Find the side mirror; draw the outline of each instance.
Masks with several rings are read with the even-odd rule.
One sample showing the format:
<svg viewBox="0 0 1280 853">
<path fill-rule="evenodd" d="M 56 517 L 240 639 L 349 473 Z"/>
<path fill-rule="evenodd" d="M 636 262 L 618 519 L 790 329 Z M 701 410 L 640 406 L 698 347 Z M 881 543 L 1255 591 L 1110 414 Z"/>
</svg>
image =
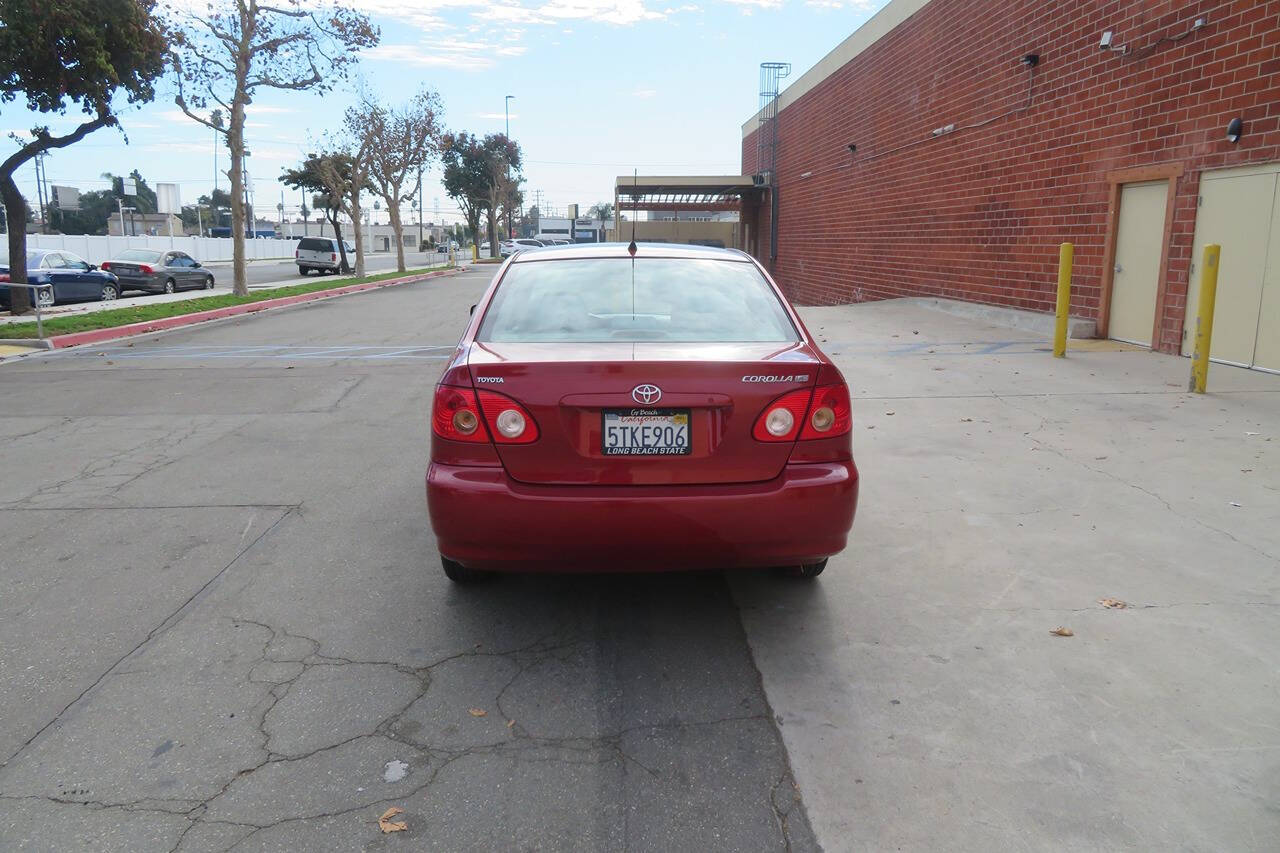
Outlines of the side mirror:
<svg viewBox="0 0 1280 853">
<path fill-rule="evenodd" d="M 96 265 L 91 263 L 87 265 L 87 269 L 90 271 L 94 271 L 99 269 L 100 268 Z"/>
<path fill-rule="evenodd" d="M 193 260 L 193 265 L 192 263 L 193 268 L 201 268 L 201 263 Z"/>
<path fill-rule="evenodd" d="M 472 304 L 470 307 L 469 311 L 469 315 L 474 315 L 474 312 L 477 306 L 477 304 Z"/>
</svg>

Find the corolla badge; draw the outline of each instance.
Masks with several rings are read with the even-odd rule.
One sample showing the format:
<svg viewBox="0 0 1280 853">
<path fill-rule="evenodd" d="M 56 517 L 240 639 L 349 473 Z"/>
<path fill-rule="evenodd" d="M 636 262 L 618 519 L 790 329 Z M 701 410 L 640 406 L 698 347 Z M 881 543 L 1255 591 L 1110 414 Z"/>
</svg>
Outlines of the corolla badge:
<svg viewBox="0 0 1280 853">
<path fill-rule="evenodd" d="M 642 384 L 637 386 L 632 390 L 631 395 L 634 401 L 642 405 L 650 405 L 659 401 L 662 396 L 662 390 L 653 384 Z"/>
</svg>

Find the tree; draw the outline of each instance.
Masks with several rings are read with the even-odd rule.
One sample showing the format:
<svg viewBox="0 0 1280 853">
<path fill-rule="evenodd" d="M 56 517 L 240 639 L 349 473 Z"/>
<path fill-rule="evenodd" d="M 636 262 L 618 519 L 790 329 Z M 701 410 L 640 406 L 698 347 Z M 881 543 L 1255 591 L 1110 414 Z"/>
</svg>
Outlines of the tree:
<svg viewBox="0 0 1280 853">
<path fill-rule="evenodd" d="M 442 144 L 442 159 L 444 166 L 443 182 L 447 195 L 457 202 L 467 222 L 467 227 L 473 235 L 478 235 L 480 230 L 480 217 L 486 208 L 489 186 L 486 152 L 480 139 L 466 132 L 446 134 Z"/>
<path fill-rule="evenodd" d="M 491 257 L 498 257 L 497 221 L 499 217 L 518 205 L 523 196 L 518 187 L 525 180 L 520 176 L 521 154 L 519 146 L 504 134 L 490 134 L 485 136 L 482 143 L 483 161 L 487 187 L 485 210 L 487 215 Z"/>
<path fill-rule="evenodd" d="M 613 203 L 609 202 L 598 202 L 591 207 L 587 212 L 590 217 L 602 219 L 602 225 L 614 217 Z"/>
<path fill-rule="evenodd" d="M 26 227 L 28 207 L 12 178 L 17 169 L 39 154 L 72 145 L 96 130 L 120 124 L 112 104 L 149 102 L 154 96 L 154 82 L 164 71 L 165 37 L 160 22 L 152 15 L 156 0 L 59 0 L 53 7 L 28 0 L 0 0 L 0 103 L 12 103 L 22 98 L 28 111 L 65 114 L 71 104 L 78 105 L 88 119 L 64 135 L 53 135 L 47 126 L 32 127 L 30 140 L 15 138 L 20 148 L 0 164 L 0 194 L 7 212 L 9 258 L 19 259 L 26 256 Z M 27 288 L 11 289 L 11 311 L 17 315 L 31 310 Z M 25 263 L 11 264 L 10 275 L 14 283 L 27 284 Z"/>
<path fill-rule="evenodd" d="M 210 0 L 202 11 L 174 11 L 173 64 L 178 81 L 177 105 L 188 117 L 223 135 L 230 153 L 230 167 L 234 292 L 246 296 L 244 174 L 246 111 L 260 89 L 328 91 L 346 77 L 358 51 L 378 44 L 379 32 L 363 14 L 326 0 L 276 0 L 267 6 L 256 0 Z M 229 117 L 224 128 L 221 119 L 223 109 Z"/>
<path fill-rule="evenodd" d="M 352 167 L 346 155 L 324 154 L 311 154 L 298 169 L 285 170 L 279 180 L 292 188 L 313 192 L 312 206 L 315 211 L 321 212 L 330 223 L 339 246 L 341 270 L 346 274 L 351 271 L 347 257 L 338 214 L 344 211 L 344 199 L 350 193 L 347 185 L 352 179 Z M 331 190 L 330 181 L 335 185 Z"/>
<path fill-rule="evenodd" d="M 354 124 L 349 113 L 345 130 L 330 140 L 331 149 L 317 159 L 317 170 L 331 200 L 338 203 L 351 222 L 356 254 L 354 274 L 359 277 L 365 276 L 361 197 L 363 192 L 372 190 L 370 179 L 371 151 L 377 143 L 376 129 Z"/>
<path fill-rule="evenodd" d="M 414 195 L 412 189 L 406 191 L 405 185 L 412 173 L 426 167 L 440 155 L 441 131 L 438 121 L 442 108 L 439 98 L 434 92 L 424 88 L 405 106 L 392 110 L 367 97 L 359 105 L 347 111 L 347 125 L 360 133 L 370 132 L 373 144 L 369 151 L 369 174 L 374 190 L 386 205 L 397 246 L 397 270 L 405 272 L 404 244 L 400 205 Z"/>
</svg>

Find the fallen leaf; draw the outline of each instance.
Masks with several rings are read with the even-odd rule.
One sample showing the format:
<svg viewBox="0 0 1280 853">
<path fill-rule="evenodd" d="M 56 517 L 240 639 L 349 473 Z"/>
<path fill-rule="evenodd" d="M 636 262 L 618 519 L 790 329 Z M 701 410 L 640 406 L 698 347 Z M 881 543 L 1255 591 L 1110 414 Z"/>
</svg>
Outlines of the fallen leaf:
<svg viewBox="0 0 1280 853">
<path fill-rule="evenodd" d="M 968 417 L 960 419 L 960 421 L 965 423 L 969 423 L 973 422 L 973 418 L 966 418 Z"/>
<path fill-rule="evenodd" d="M 1054 629 L 1050 632 L 1053 635 L 1061 637 L 1070 637 L 1074 636 L 1074 632 L 1069 628 L 1060 626 Z"/>
<path fill-rule="evenodd" d="M 389 833 L 408 830 L 407 824 L 403 821 L 390 820 L 395 816 L 403 813 L 403 809 L 398 807 L 390 807 L 380 817 L 378 822 L 380 830 L 384 833 Z"/>
<path fill-rule="evenodd" d="M 471 716 L 476 717 L 482 717 L 487 715 L 487 711 L 479 708 L 470 708 L 468 712 Z"/>
<path fill-rule="evenodd" d="M 1242 507 L 1242 504 L 1238 502 L 1234 501 L 1230 501 L 1229 504 L 1230 506 L 1239 508 Z"/>
<path fill-rule="evenodd" d="M 1128 607 L 1127 603 L 1121 600 L 1112 598 L 1104 598 L 1097 601 L 1102 607 L 1110 609 L 1124 609 Z"/>
<path fill-rule="evenodd" d="M 1247 436 L 1256 436 L 1261 434 L 1258 432 L 1246 431 L 1245 434 Z"/>
<path fill-rule="evenodd" d="M 895 415 L 895 411 L 888 411 L 884 413 L 888 416 L 892 416 Z"/>
<path fill-rule="evenodd" d="M 508 728 L 513 728 L 515 724 L 516 721 L 513 719 L 509 720 L 508 720 L 507 724 L 506 724 Z"/>
</svg>

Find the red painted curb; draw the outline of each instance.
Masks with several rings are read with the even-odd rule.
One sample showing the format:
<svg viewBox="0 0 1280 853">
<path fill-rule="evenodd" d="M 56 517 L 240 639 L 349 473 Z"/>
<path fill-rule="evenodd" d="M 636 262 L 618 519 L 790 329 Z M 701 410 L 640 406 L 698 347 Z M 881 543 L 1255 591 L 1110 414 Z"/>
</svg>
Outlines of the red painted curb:
<svg viewBox="0 0 1280 853">
<path fill-rule="evenodd" d="M 262 311 L 326 298 L 456 274 L 462 270 L 455 268 L 400 278 L 351 285 L 343 287 L 231 306 L 125 325 L 54 336 L 46 339 L 54 349 L 93 343 L 97 343 L 135 335 L 181 327 L 217 319 Z"/>
</svg>

